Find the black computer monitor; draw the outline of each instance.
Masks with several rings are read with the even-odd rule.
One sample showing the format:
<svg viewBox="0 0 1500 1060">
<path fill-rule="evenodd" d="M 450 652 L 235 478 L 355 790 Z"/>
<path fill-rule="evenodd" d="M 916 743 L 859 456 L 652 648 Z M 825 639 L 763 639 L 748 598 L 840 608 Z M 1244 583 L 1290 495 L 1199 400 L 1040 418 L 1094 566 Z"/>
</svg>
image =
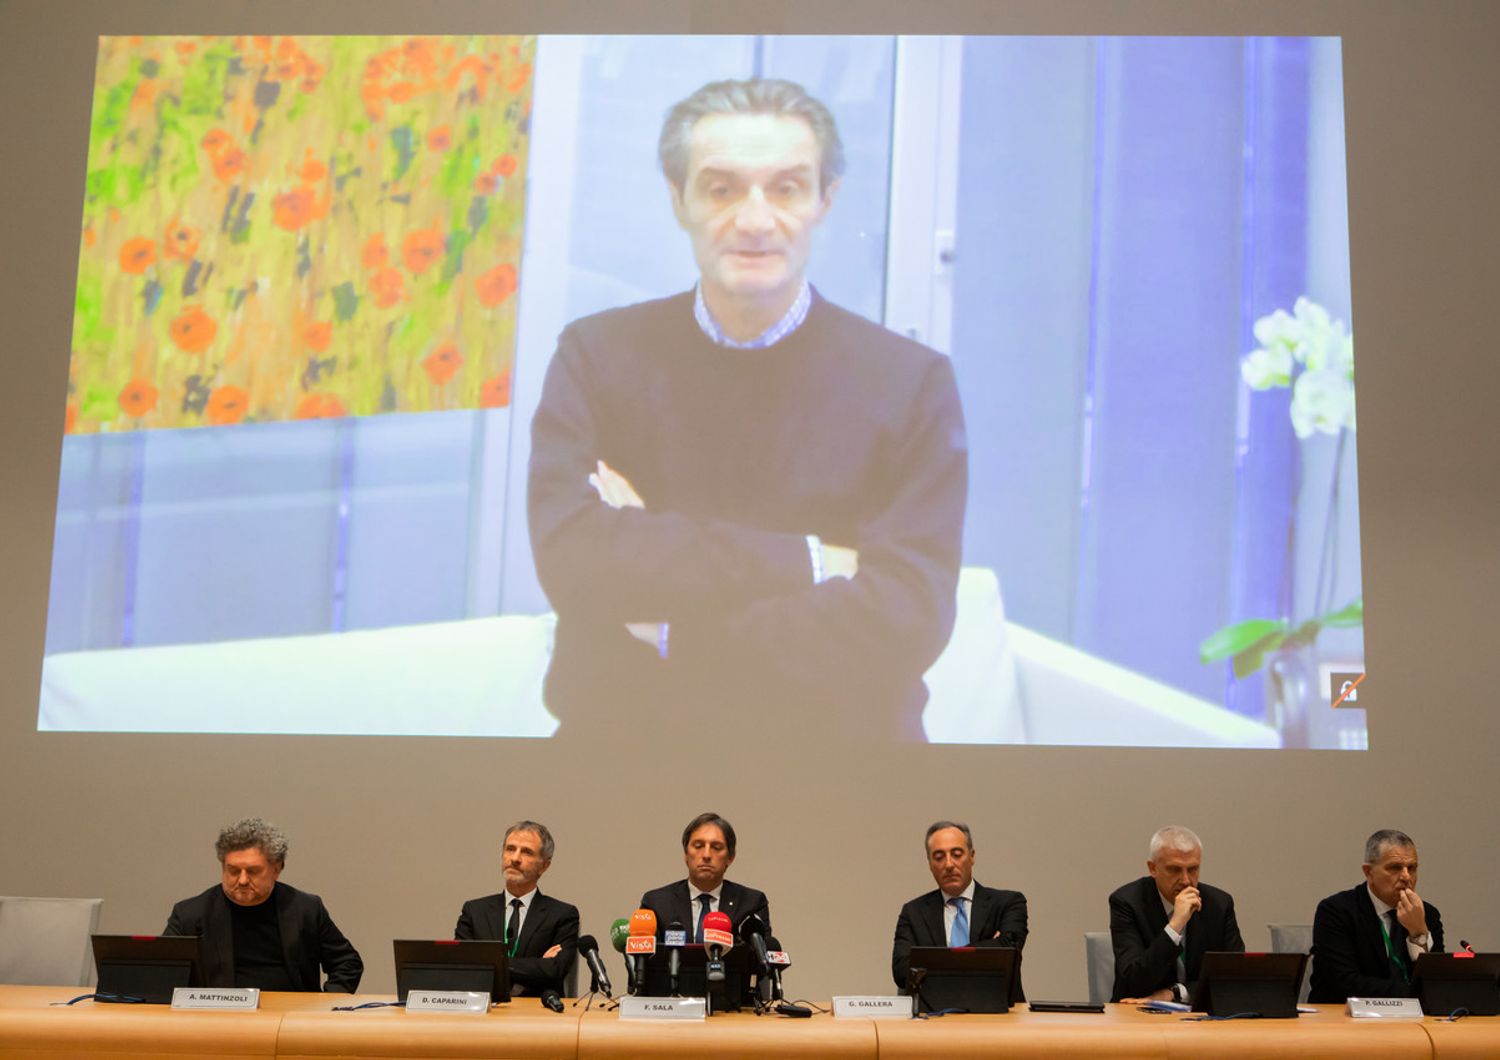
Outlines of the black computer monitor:
<svg viewBox="0 0 1500 1060">
<path fill-rule="evenodd" d="M 154 1004 L 170 1004 L 175 987 L 204 987 L 201 938 L 197 936 L 96 935 L 91 936 L 97 975 L 96 992 L 100 1001 L 137 1001 Z"/>
<path fill-rule="evenodd" d="M 1022 999 L 1019 980 L 1020 952 L 1012 947 L 917 947 L 910 949 L 910 971 L 908 977 L 908 992 L 916 998 L 918 1012 L 950 1010 L 991 1013 L 1008 1011 L 1011 1004 Z"/>
<path fill-rule="evenodd" d="M 687 997 L 702 997 L 708 1000 L 710 1011 L 739 1011 L 750 996 L 750 951 L 748 947 L 736 946 L 723 954 L 724 978 L 721 982 L 711 983 L 707 980 L 708 960 L 705 946 L 701 944 L 688 944 L 677 948 L 679 957 L 679 969 L 676 994 Z M 659 997 L 672 996 L 670 973 L 670 948 L 659 944 L 656 952 L 648 957 L 642 994 Z"/>
<path fill-rule="evenodd" d="M 1446 1016 L 1460 1009 L 1466 1010 L 1469 1015 L 1500 1015 L 1500 953 L 1462 953 L 1452 954 L 1424 953 L 1417 958 L 1413 968 L 1412 985 L 1426 1015 Z"/>
<path fill-rule="evenodd" d="M 393 943 L 398 998 L 404 1002 L 410 990 L 461 991 L 489 993 L 492 1003 L 508 1002 L 510 998 L 510 975 L 505 943 L 494 940 L 417 940 L 395 939 Z"/>
<path fill-rule="evenodd" d="M 1302 953 L 1249 953 L 1209 952 L 1204 954 L 1199 980 L 1192 999 L 1193 1009 L 1217 1017 L 1253 1015 L 1265 1018 L 1293 1018 L 1297 1016 L 1298 998 L 1308 956 Z"/>
</svg>

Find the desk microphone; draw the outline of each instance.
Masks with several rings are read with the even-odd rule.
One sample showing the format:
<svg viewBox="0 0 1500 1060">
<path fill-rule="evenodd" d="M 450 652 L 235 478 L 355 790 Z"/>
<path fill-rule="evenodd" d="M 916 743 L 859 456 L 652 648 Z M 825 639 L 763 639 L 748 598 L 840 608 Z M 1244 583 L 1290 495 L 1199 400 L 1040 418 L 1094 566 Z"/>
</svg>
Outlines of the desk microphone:
<svg viewBox="0 0 1500 1060">
<path fill-rule="evenodd" d="M 629 921 L 624 918 L 618 918 L 611 924 L 610 935 L 612 944 L 616 951 L 624 957 L 627 973 L 627 992 L 632 995 L 636 994 L 635 971 L 634 964 L 630 957 L 626 955 L 627 941 L 629 934 Z"/>
<path fill-rule="evenodd" d="M 706 968 L 706 980 L 711 983 L 725 982 L 725 970 L 722 957 L 734 946 L 732 922 L 727 914 L 716 911 L 705 914 L 702 922 L 703 936 L 707 959 Z"/>
<path fill-rule="evenodd" d="M 663 946 L 667 948 L 668 958 L 669 986 L 671 997 L 679 996 L 679 980 L 681 961 L 681 949 L 686 943 L 686 934 L 682 922 L 675 920 L 670 922 L 663 936 Z"/>
<path fill-rule="evenodd" d="M 541 1003 L 547 1008 L 557 1013 L 564 1013 L 564 1006 L 559 993 L 555 990 L 547 990 L 541 996 Z"/>
<path fill-rule="evenodd" d="M 584 935 L 577 942 L 578 951 L 590 969 L 592 980 L 591 991 L 602 991 L 607 999 L 612 997 L 611 986 L 605 966 L 599 954 L 597 941 L 593 935 Z"/>
<path fill-rule="evenodd" d="M 645 986 L 647 963 L 649 956 L 655 953 L 657 920 L 655 912 L 643 907 L 631 915 L 629 922 L 629 935 L 625 941 L 627 961 L 635 960 L 635 992 L 638 996 Z"/>
</svg>

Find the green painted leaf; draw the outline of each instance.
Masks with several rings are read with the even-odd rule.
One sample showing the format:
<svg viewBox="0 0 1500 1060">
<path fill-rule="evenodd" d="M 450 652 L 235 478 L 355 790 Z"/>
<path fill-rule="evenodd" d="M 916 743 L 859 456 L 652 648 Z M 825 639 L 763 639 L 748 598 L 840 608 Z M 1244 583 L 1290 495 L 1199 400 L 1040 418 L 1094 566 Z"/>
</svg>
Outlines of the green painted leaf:
<svg viewBox="0 0 1500 1060">
<path fill-rule="evenodd" d="M 1216 662 L 1242 653 L 1256 645 L 1272 634 L 1283 635 L 1287 628 L 1286 623 L 1280 620 L 1260 619 L 1250 619 L 1224 627 L 1210 635 L 1199 646 L 1200 661 L 1204 663 Z"/>
<path fill-rule="evenodd" d="M 335 314 L 337 322 L 345 322 L 352 318 L 358 307 L 359 299 L 352 282 L 345 282 L 336 286 L 332 292 L 335 303 Z"/>
<path fill-rule="evenodd" d="M 1233 659 L 1233 670 L 1236 678 L 1243 679 L 1258 670 L 1264 664 L 1264 656 L 1269 652 L 1281 646 L 1286 635 L 1278 629 L 1264 637 L 1245 650 L 1236 654 Z"/>
</svg>

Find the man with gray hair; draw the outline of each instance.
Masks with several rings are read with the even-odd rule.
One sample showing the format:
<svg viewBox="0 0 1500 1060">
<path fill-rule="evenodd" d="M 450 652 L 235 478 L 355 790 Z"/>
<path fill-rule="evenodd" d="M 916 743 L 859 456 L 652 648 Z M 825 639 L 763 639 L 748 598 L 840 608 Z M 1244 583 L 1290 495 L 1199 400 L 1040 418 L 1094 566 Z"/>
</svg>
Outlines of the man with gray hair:
<svg viewBox="0 0 1500 1060">
<path fill-rule="evenodd" d="M 1393 829 L 1379 829 L 1368 838 L 1364 847 L 1363 881 L 1352 889 L 1331 895 L 1318 904 L 1313 923 L 1313 964 L 1308 1001 L 1318 1003 L 1343 1003 L 1350 997 L 1412 997 L 1411 969 L 1423 952 L 1444 953 L 1443 924 L 1437 908 L 1421 899 L 1416 890 L 1418 862 L 1414 841 L 1406 833 Z"/>
<path fill-rule="evenodd" d="M 1172 825 L 1161 828 L 1151 837 L 1147 864 L 1148 874 L 1115 890 L 1109 897 L 1111 939 L 1115 957 L 1115 977 L 1111 1001 L 1137 1003 L 1152 1000 L 1187 1001 L 1199 978 L 1205 952 L 1245 952 L 1231 894 L 1199 881 L 1203 846 L 1197 835 L 1185 827 Z"/>
<path fill-rule="evenodd" d="M 562 333 L 533 422 L 528 489 L 529 528 L 539 579 L 559 617 L 544 699 L 569 733 L 666 737 L 722 722 L 753 722 L 810 737 L 920 737 L 926 673 L 952 631 L 967 481 L 966 445 L 954 374 L 946 357 L 825 301 L 806 279 L 814 233 L 833 205 L 845 165 L 832 113 L 797 84 L 776 79 L 709 83 L 670 109 L 657 144 L 674 216 L 689 238 L 700 276 L 693 290 L 577 320 Z"/>
<path fill-rule="evenodd" d="M 544 824 L 524 819 L 509 826 L 503 835 L 501 864 L 505 891 L 464 902 L 455 930 L 455 938 L 462 940 L 500 940 L 507 946 L 513 996 L 539 996 L 550 990 L 566 993 L 566 980 L 576 958 L 580 919 L 577 907 L 542 894 L 536 887 L 540 878 L 550 866 L 555 850 L 554 838 Z"/>
<path fill-rule="evenodd" d="M 910 952 L 913 946 L 961 947 L 970 946 L 1011 947 L 1022 951 L 1028 934 L 1027 902 L 1022 892 L 985 887 L 973 879 L 975 855 L 971 832 L 967 824 L 944 820 L 933 823 L 926 831 L 925 844 L 927 866 L 938 888 L 904 904 L 898 917 L 893 944 L 892 973 L 897 988 L 906 992 L 910 971 Z M 1012 1002 L 1025 999 L 1018 969 Z"/>
<path fill-rule="evenodd" d="M 254 987 L 269 991 L 301 991 L 356 992 L 364 968 L 361 957 L 335 925 L 319 897 L 278 881 L 286 860 L 288 844 L 283 831 L 260 818 L 242 819 L 221 831 L 214 847 L 221 865 L 221 883 L 175 904 L 162 934 L 202 937 L 205 985 L 216 987 Z M 321 986 L 320 968 L 327 978 Z"/>
</svg>

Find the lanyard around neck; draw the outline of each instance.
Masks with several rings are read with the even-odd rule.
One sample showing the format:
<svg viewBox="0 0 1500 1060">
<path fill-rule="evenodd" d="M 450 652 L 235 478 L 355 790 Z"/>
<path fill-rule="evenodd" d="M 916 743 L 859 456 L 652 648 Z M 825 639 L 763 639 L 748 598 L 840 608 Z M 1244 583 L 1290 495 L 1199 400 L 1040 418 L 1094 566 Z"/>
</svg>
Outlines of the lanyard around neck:
<svg viewBox="0 0 1500 1060">
<path fill-rule="evenodd" d="M 1389 957 L 1401 973 L 1403 982 L 1409 982 L 1406 963 L 1396 952 L 1390 933 L 1386 925 L 1386 916 L 1378 914 L 1377 918 L 1379 923 L 1386 951 Z"/>
</svg>

